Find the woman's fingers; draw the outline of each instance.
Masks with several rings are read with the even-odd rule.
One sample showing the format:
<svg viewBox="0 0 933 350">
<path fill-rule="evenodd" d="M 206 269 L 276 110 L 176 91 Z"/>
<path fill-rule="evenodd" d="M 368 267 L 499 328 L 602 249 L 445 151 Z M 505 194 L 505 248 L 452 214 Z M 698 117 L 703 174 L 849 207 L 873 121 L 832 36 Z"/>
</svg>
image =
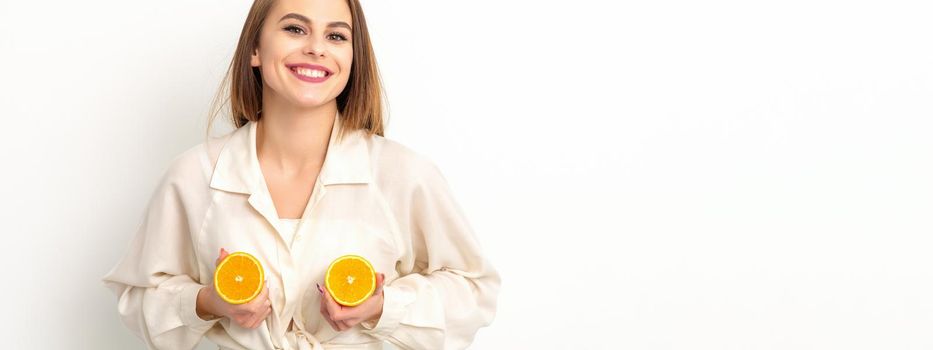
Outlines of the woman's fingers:
<svg viewBox="0 0 933 350">
<path fill-rule="evenodd" d="M 261 317 L 260 318 L 260 322 L 262 322 L 262 320 L 266 320 L 272 313 L 271 305 L 269 305 L 267 304 L 265 308 Z"/>
<path fill-rule="evenodd" d="M 254 329 L 259 322 L 261 322 L 261 319 L 258 318 L 250 319 L 249 324 L 244 328 L 250 329 Z"/>
<path fill-rule="evenodd" d="M 341 329 L 340 325 L 334 321 L 328 318 L 328 321 L 334 330 L 339 331 L 343 331 L 343 329 Z"/>
<path fill-rule="evenodd" d="M 332 320 L 330 315 L 327 311 L 326 304 L 325 306 L 325 302 L 322 298 L 320 308 L 320 312 L 325 320 L 329 323 L 334 330 L 339 331 L 341 331 L 340 330 L 337 324 Z"/>
<path fill-rule="evenodd" d="M 255 308 L 254 313 L 255 319 L 249 328 L 254 328 L 258 326 L 262 321 L 266 319 L 271 312 L 271 302 L 268 297 L 269 292 L 268 289 L 268 285 L 267 280 L 262 291 L 253 302 Z"/>
<path fill-rule="evenodd" d="M 323 293 L 326 306 L 329 315 L 334 319 L 335 319 L 341 315 L 341 311 L 342 307 L 334 301 L 329 292 L 325 289 Z"/>
<path fill-rule="evenodd" d="M 378 303 L 376 297 L 371 297 L 357 306 L 349 307 L 342 307 L 338 315 L 334 317 L 334 321 L 341 321 L 345 322 L 352 327 L 355 323 L 351 321 L 358 319 L 362 319 L 372 312 L 374 308 L 373 303 Z"/>
<path fill-rule="evenodd" d="M 240 313 L 237 318 L 237 324 L 243 328 L 250 328 L 250 327 L 254 321 L 254 315 L 250 312 L 243 310 L 245 311 L 240 311 Z"/>
<path fill-rule="evenodd" d="M 254 322 L 249 328 L 254 329 L 258 327 L 263 321 L 267 319 L 271 312 L 271 308 L 267 308 L 269 309 L 264 310 L 261 314 Z"/>
<path fill-rule="evenodd" d="M 256 315 L 248 312 L 243 312 L 242 316 L 240 316 L 238 324 L 242 327 L 248 329 L 252 326 L 256 319 Z"/>
<path fill-rule="evenodd" d="M 335 319 L 334 312 L 336 311 L 339 316 L 344 309 L 332 299 L 328 291 L 323 292 L 324 296 L 321 300 L 321 312 L 325 319 L 332 327 L 334 329 L 338 331 L 343 331 L 350 328 L 346 323 Z"/>
<path fill-rule="evenodd" d="M 221 248 L 220 253 L 218 258 L 215 262 L 215 266 L 220 264 L 220 263 L 229 253 L 223 248 Z"/>
<path fill-rule="evenodd" d="M 261 322 L 267 318 L 271 311 L 271 307 L 265 307 L 265 308 L 254 314 L 248 323 L 248 328 L 253 329 L 257 327 Z"/>
<path fill-rule="evenodd" d="M 357 324 L 362 319 L 372 312 L 374 307 L 373 303 L 378 302 L 376 297 L 371 297 L 359 305 L 352 307 L 342 307 L 335 303 L 340 311 L 335 314 L 333 312 L 332 314 L 335 321 L 341 322 L 350 329 Z M 377 288 L 373 295 L 376 296 L 380 296 L 385 275 L 381 274 L 377 274 Z"/>
<path fill-rule="evenodd" d="M 258 300 L 267 300 L 269 292 L 268 281 L 264 281 L 264 285 L 262 290 L 260 294 L 255 298 Z"/>
<path fill-rule="evenodd" d="M 374 295 L 381 293 L 384 283 L 385 275 L 382 273 L 378 273 L 376 277 L 376 288 L 374 292 Z"/>
<path fill-rule="evenodd" d="M 258 327 L 264 319 L 262 318 L 256 318 L 258 319 L 254 320 L 252 324 L 248 327 L 246 328 L 253 329 L 254 329 Z"/>
<path fill-rule="evenodd" d="M 248 303 L 233 306 L 236 314 L 238 315 L 236 322 L 239 325 L 244 328 L 253 329 L 257 327 L 272 313 L 271 302 L 268 296 L 269 292 L 269 288 L 266 280 L 262 291 L 256 298 Z"/>
<path fill-rule="evenodd" d="M 338 304 L 326 289 L 321 289 L 322 296 L 321 301 L 320 312 L 331 326 L 338 331 L 343 331 L 354 327 L 361 321 L 361 317 L 370 309 L 369 301 L 354 307 L 345 307 Z M 384 274 L 378 273 L 376 278 L 377 286 L 374 295 L 381 293 L 385 278 Z"/>
<path fill-rule="evenodd" d="M 360 314 L 366 311 L 365 303 L 355 307 L 345 307 L 340 305 L 335 301 L 327 290 L 322 288 L 321 291 L 322 296 L 320 306 L 320 312 L 331 327 L 338 331 L 344 331 L 357 325 L 360 321 Z M 384 274 L 377 274 L 377 291 L 381 290 L 381 286 L 384 279 Z"/>
<path fill-rule="evenodd" d="M 360 312 L 359 306 L 355 307 L 345 307 L 341 308 L 337 316 L 330 314 L 329 316 L 336 324 L 342 328 L 341 330 L 352 328 L 355 324 L 354 320 L 357 319 L 356 313 Z"/>
</svg>

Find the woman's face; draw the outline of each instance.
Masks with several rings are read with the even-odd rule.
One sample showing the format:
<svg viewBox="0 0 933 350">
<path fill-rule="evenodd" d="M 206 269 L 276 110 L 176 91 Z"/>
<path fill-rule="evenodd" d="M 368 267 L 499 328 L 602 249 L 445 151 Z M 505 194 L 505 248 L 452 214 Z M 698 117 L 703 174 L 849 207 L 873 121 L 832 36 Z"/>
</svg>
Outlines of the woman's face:
<svg viewBox="0 0 933 350">
<path fill-rule="evenodd" d="M 316 107 L 333 101 L 345 88 L 351 71 L 353 53 L 350 9 L 345 0 L 277 0 L 261 28 L 259 43 L 251 58 L 251 66 L 260 68 L 264 86 L 264 94 L 274 93 L 275 100 L 301 108 Z"/>
</svg>

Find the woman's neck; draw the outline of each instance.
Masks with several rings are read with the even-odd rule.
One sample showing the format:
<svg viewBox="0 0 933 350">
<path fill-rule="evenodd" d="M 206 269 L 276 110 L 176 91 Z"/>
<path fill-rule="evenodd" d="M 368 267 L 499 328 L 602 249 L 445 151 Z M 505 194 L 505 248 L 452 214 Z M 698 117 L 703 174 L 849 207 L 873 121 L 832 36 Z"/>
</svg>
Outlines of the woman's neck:
<svg viewBox="0 0 933 350">
<path fill-rule="evenodd" d="M 334 125 L 337 112 L 336 100 L 313 109 L 295 109 L 285 103 L 264 103 L 260 121 L 257 126 L 257 155 L 263 164 L 277 168 L 284 174 L 298 175 L 308 169 L 319 169 L 322 165 L 326 154 L 331 132 Z"/>
</svg>

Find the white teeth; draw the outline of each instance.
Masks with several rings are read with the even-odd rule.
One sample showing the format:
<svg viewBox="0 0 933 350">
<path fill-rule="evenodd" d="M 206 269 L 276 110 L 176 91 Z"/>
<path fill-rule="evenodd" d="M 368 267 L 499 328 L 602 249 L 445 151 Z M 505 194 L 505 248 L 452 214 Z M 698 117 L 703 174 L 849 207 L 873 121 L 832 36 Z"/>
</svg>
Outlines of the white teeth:
<svg viewBox="0 0 933 350">
<path fill-rule="evenodd" d="M 299 74 L 303 76 L 305 76 L 313 78 L 320 78 L 325 76 L 326 72 L 319 70 L 318 70 L 303 68 L 297 67 L 299 68 L 295 68 L 295 71 Z"/>
</svg>

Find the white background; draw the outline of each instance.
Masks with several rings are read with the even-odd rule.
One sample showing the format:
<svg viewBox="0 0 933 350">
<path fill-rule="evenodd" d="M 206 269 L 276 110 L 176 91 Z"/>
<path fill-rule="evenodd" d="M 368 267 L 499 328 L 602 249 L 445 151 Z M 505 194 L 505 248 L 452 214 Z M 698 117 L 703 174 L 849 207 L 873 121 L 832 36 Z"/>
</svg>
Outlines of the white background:
<svg viewBox="0 0 933 350">
<path fill-rule="evenodd" d="M 476 335 L 475 349 L 931 349 L 933 322 L 933 103 L 933 12 L 920 1 L 563 1 L 369 1 L 363 2 L 391 107 L 387 136 L 432 158 L 440 166 L 503 280 L 496 321 Z M 0 337 L 8 348 L 132 349 L 144 347 L 117 319 L 115 298 L 99 281 L 125 250 L 157 181 L 173 156 L 203 140 L 208 106 L 233 53 L 250 1 L 0 1 L 0 82 L 3 238 Z"/>
</svg>

